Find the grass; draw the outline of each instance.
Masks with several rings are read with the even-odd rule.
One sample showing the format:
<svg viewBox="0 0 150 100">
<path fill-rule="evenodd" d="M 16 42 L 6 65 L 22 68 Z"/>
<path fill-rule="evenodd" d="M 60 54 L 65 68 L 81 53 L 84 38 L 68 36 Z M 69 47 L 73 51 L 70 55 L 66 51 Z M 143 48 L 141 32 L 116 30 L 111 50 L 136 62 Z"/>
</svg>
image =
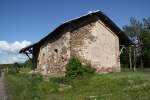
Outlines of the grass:
<svg viewBox="0 0 150 100">
<path fill-rule="evenodd" d="M 96 100 L 150 100 L 150 80 L 149 76 L 150 76 L 148 72 L 144 73 L 144 71 L 140 72 L 129 72 L 125 71 L 127 72 L 116 73 L 104 74 L 97 74 L 91 75 L 89 74 L 85 76 L 74 79 L 70 79 L 66 80 L 65 78 L 52 78 L 48 81 L 44 79 L 43 79 L 41 75 L 33 75 L 25 73 L 11 74 L 6 74 L 5 77 L 10 98 L 10 100 L 95 100 L 94 98 L 89 99 L 91 98 L 90 97 L 94 96 L 97 98 Z M 70 86 L 70 88 L 67 88 L 61 87 L 61 84 L 65 84 L 65 86 Z"/>
</svg>

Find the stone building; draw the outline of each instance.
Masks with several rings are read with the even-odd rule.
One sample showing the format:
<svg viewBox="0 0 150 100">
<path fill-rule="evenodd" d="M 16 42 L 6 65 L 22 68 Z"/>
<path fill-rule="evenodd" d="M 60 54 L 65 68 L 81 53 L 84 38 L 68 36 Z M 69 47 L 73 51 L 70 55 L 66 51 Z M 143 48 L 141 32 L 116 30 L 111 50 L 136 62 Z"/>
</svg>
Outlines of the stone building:
<svg viewBox="0 0 150 100">
<path fill-rule="evenodd" d="M 24 48 L 20 50 L 20 53 L 24 53 L 32 60 L 34 69 L 35 69 L 43 74 L 50 75 L 64 75 L 66 70 L 65 67 L 70 57 L 74 56 L 78 58 L 83 64 L 91 64 L 92 67 L 95 68 L 98 73 L 105 72 L 119 72 L 121 68 L 120 67 L 120 49 L 119 49 L 121 45 L 127 46 L 131 44 L 130 40 L 112 20 L 106 16 L 103 12 L 99 11 L 95 11 L 88 14 L 63 23 L 55 29 L 45 37 L 38 42 L 34 44 Z M 29 54 L 32 54 L 32 58 L 30 58 Z"/>
</svg>

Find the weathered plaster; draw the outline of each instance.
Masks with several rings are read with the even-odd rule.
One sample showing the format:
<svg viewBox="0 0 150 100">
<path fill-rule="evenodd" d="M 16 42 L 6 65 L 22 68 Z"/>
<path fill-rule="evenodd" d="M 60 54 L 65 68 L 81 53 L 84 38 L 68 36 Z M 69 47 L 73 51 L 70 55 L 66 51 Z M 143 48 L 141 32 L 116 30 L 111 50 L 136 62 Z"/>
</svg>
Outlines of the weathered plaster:
<svg viewBox="0 0 150 100">
<path fill-rule="evenodd" d="M 75 56 L 78 57 L 83 64 L 90 64 L 95 68 L 98 73 L 105 72 L 113 72 L 120 71 L 119 51 L 119 39 L 117 35 L 113 32 L 99 20 L 83 26 L 82 26 L 76 29 L 69 32 L 70 31 L 64 30 L 67 32 L 62 33 L 62 35 L 57 39 L 53 41 L 48 41 L 43 44 L 40 48 L 38 59 L 37 68 L 41 73 L 47 75 L 47 74 L 52 75 L 56 75 L 58 76 L 62 74 L 63 76 L 65 73 L 65 67 L 68 61 L 71 56 Z"/>
<path fill-rule="evenodd" d="M 42 74 L 54 74 L 52 75 L 57 74 L 55 75 L 60 74 L 64 74 L 65 70 L 65 65 L 66 65 L 68 60 L 70 57 L 70 34 L 68 31 L 67 33 L 62 35 L 58 40 L 51 42 L 48 41 L 48 42 L 43 45 L 40 49 L 40 51 L 38 59 L 39 61 L 38 66 L 38 70 L 40 70 Z"/>
<path fill-rule="evenodd" d="M 76 30 L 73 32 L 72 32 L 71 36 L 72 36 L 71 39 L 73 42 L 71 42 L 71 54 L 75 55 L 75 56 L 79 57 L 83 64 L 84 63 L 89 63 L 93 66 L 92 67 L 96 68 L 97 72 L 109 72 L 120 71 L 120 63 L 118 59 L 119 59 L 119 40 L 116 34 L 115 34 L 100 21 L 97 21 L 97 22 L 90 25 L 85 26 L 80 29 Z M 79 37 L 72 35 L 72 34 L 76 34 L 75 33 L 81 34 L 83 35 Z"/>
</svg>

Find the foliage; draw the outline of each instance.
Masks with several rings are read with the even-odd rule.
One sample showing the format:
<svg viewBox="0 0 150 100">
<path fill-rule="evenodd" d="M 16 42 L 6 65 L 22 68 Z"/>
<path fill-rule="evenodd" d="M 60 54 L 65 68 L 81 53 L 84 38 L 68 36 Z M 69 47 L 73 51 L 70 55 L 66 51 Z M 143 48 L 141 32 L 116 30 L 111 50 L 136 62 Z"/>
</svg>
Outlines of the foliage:
<svg viewBox="0 0 150 100">
<path fill-rule="evenodd" d="M 11 67 L 8 68 L 8 73 L 14 74 L 19 72 L 19 68 L 21 67 L 18 63 L 14 63 Z"/>
<path fill-rule="evenodd" d="M 124 30 L 127 35 L 131 37 L 131 38 L 134 42 L 135 44 L 136 42 L 136 51 L 137 63 L 140 67 L 141 59 L 143 59 L 144 65 L 146 67 L 150 65 L 150 61 L 149 63 L 150 59 L 150 16 L 149 18 L 145 18 L 141 21 L 137 20 L 133 18 L 130 19 L 130 25 L 127 25 L 123 27 Z M 121 62 L 123 60 L 123 62 L 126 62 L 126 65 L 128 61 L 124 61 L 125 60 L 128 58 L 124 56 L 128 55 L 127 54 L 127 52 L 124 52 L 123 56 L 126 58 L 121 58 Z"/>
<path fill-rule="evenodd" d="M 123 28 L 125 32 L 126 34 L 127 32 L 127 36 L 128 35 L 132 38 L 137 38 L 141 36 L 143 34 L 144 30 L 143 23 L 142 23 L 139 21 L 133 18 L 130 18 L 130 25 L 125 25 Z"/>
<path fill-rule="evenodd" d="M 143 35 L 143 48 L 144 52 L 143 50 L 143 55 L 144 65 L 147 67 L 149 67 L 150 63 L 149 60 L 150 62 L 150 32 Z"/>
<path fill-rule="evenodd" d="M 82 65 L 78 58 L 73 57 L 71 58 L 70 59 L 67 65 L 66 70 L 66 77 L 74 78 L 80 76 L 82 76 L 87 73 L 94 73 L 95 70 L 93 68 L 92 69 L 90 65 Z"/>
<path fill-rule="evenodd" d="M 32 62 L 29 60 L 28 60 L 24 62 L 23 66 L 25 67 L 32 68 Z"/>
<path fill-rule="evenodd" d="M 15 74 L 6 74 L 5 80 L 6 80 L 9 96 L 10 94 L 10 100 L 85 100 L 90 96 L 96 96 L 97 100 L 149 100 L 150 98 L 150 84 L 149 74 L 148 74 L 144 72 L 134 72 L 136 73 L 130 72 L 121 72 L 121 73 L 101 74 L 102 75 L 96 74 L 89 74 L 83 77 L 72 79 L 68 82 L 65 83 L 66 86 L 68 84 L 72 86 L 72 88 L 63 91 L 58 91 L 60 83 L 61 85 L 62 83 L 58 80 L 62 80 L 59 78 L 55 80 L 54 78 L 49 81 L 44 81 L 44 80 L 41 75 L 37 74 L 38 75 L 26 74 L 17 73 Z"/>
<path fill-rule="evenodd" d="M 7 73 L 12 73 L 13 74 L 17 73 L 21 70 L 23 69 L 25 71 L 30 71 L 30 70 L 32 66 L 32 64 L 30 60 L 28 60 L 23 63 L 17 63 L 17 62 L 13 64 L 0 64 L 0 68 L 2 68 L 6 70 L 7 71 L 9 72 Z M 30 68 L 30 69 L 29 70 L 29 68 Z"/>
<path fill-rule="evenodd" d="M 6 78 L 9 91 L 11 100 L 45 100 L 41 98 L 44 98 L 44 95 L 48 94 L 51 90 L 52 92 L 54 88 L 52 87 L 56 87 L 52 84 L 47 83 L 49 82 L 45 82 L 40 74 L 37 74 L 33 75 L 35 74 L 30 75 L 26 74 L 18 74 L 20 73 L 10 74 L 10 73 L 6 75 Z"/>
<path fill-rule="evenodd" d="M 15 68 L 12 67 L 8 69 L 8 73 L 13 74 L 14 74 L 19 72 L 18 68 L 15 67 Z"/>
<path fill-rule="evenodd" d="M 3 68 L 8 68 L 13 67 L 13 64 L 0 64 L 0 67 Z"/>
</svg>

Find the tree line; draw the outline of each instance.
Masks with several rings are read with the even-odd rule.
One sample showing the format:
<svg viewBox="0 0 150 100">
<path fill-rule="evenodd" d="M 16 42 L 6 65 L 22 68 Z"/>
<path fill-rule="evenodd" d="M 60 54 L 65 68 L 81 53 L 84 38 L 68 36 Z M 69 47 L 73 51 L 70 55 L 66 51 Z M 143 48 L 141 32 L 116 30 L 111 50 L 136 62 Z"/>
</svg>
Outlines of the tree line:
<svg viewBox="0 0 150 100">
<path fill-rule="evenodd" d="M 131 69 L 135 67 L 137 68 L 138 67 L 142 68 L 149 67 L 150 67 L 150 17 L 146 18 L 144 18 L 140 21 L 135 19 L 136 18 L 131 18 L 130 20 L 130 24 L 123 27 L 123 31 L 127 34 L 132 41 L 133 41 L 134 45 L 130 46 L 124 50 L 124 51 L 121 55 L 121 64 L 125 66 L 129 65 Z M 129 60 L 132 60 L 132 65 L 130 65 L 131 61 Z"/>
</svg>

